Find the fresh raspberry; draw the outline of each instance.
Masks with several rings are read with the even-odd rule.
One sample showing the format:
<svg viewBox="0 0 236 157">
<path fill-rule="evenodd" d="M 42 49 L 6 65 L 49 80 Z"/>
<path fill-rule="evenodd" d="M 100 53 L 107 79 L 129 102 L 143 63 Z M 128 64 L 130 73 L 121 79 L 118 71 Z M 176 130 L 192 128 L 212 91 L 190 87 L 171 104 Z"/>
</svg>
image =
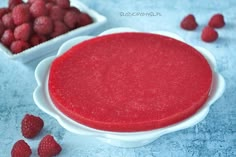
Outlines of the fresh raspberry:
<svg viewBox="0 0 236 157">
<path fill-rule="evenodd" d="M 89 24 L 93 22 L 92 18 L 86 13 L 82 13 L 80 14 L 79 15 L 79 22 L 80 26 L 84 26 Z"/>
<path fill-rule="evenodd" d="M 30 7 L 30 12 L 32 15 L 32 16 L 36 18 L 36 17 L 43 16 L 48 14 L 48 11 L 46 7 L 46 3 L 42 0 L 38 0 L 34 2 Z"/>
<path fill-rule="evenodd" d="M 23 136 L 27 138 L 32 138 L 36 136 L 41 130 L 43 128 L 44 124 L 43 120 L 39 117 L 33 115 L 27 114 L 26 114 L 23 119 L 21 123 L 21 131 Z M 20 44 L 16 46 L 25 46 L 25 43 L 24 45 L 21 41 L 21 43 L 17 43 Z M 22 43 L 23 45 L 21 45 Z"/>
<path fill-rule="evenodd" d="M 0 20 L 2 18 L 4 14 L 8 13 L 10 10 L 7 8 L 0 8 Z"/>
<path fill-rule="evenodd" d="M 20 40 L 15 40 L 17 41 L 13 41 L 10 47 L 11 52 L 14 54 L 20 53 L 21 52 L 29 48 L 30 48 L 30 46 L 27 42 Z M 30 136 L 31 135 L 32 137 L 33 133 L 35 132 L 32 131 L 32 135 L 30 134 L 31 132 L 29 131 L 30 132 L 25 131 L 25 133 L 22 133 Z"/>
<path fill-rule="evenodd" d="M 81 13 L 81 11 L 77 8 L 73 6 L 72 6 L 67 10 L 78 12 L 76 13 Z"/>
<path fill-rule="evenodd" d="M 32 32 L 32 28 L 30 23 L 25 23 L 21 25 L 20 25 L 15 28 L 14 33 L 15 39 L 19 40 L 28 41 L 28 39 L 29 39 Z"/>
<path fill-rule="evenodd" d="M 29 22 L 31 17 L 30 15 L 29 6 L 28 4 L 21 4 L 17 5 L 17 6 L 13 8 L 12 15 L 15 25 L 20 25 L 24 23 Z"/>
<path fill-rule="evenodd" d="M 214 30 L 214 28 L 207 26 L 203 29 L 201 36 L 201 39 L 206 42 L 211 42 L 215 41 L 218 37 L 218 33 Z"/>
<path fill-rule="evenodd" d="M 55 4 L 57 4 L 57 0 L 49 0 L 49 2 L 51 2 Z"/>
<path fill-rule="evenodd" d="M 16 6 L 23 3 L 23 1 L 21 0 L 9 0 L 8 2 L 8 6 L 11 10 L 12 9 Z"/>
<path fill-rule="evenodd" d="M 28 0 L 28 3 L 31 4 L 32 4 L 36 1 L 38 0 Z"/>
<path fill-rule="evenodd" d="M 13 41 L 15 41 L 14 35 L 11 29 L 6 29 L 8 30 L 5 30 L 1 38 L 1 42 L 4 43 L 2 44 L 8 47 L 10 46 Z"/>
<path fill-rule="evenodd" d="M 54 30 L 52 34 L 49 36 L 53 38 L 65 33 L 69 31 L 69 28 L 61 21 L 54 21 Z"/>
<path fill-rule="evenodd" d="M 49 15 L 51 19 L 55 20 L 59 20 L 63 21 L 64 16 L 65 14 L 65 10 L 56 5 L 52 7 L 49 11 Z"/>
<path fill-rule="evenodd" d="M 71 29 L 73 29 L 79 26 L 79 21 L 80 23 L 79 18 L 80 14 L 74 11 L 68 11 L 65 13 L 64 20 L 65 24 Z"/>
<path fill-rule="evenodd" d="M 30 4 L 34 4 L 33 3 L 39 0 L 28 0 L 29 5 Z M 41 0 L 44 1 L 46 3 L 50 1 L 54 1 L 52 0 Z"/>
<path fill-rule="evenodd" d="M 40 142 L 38 148 L 38 155 L 41 157 L 50 157 L 58 155 L 61 151 L 62 149 L 60 145 L 55 141 L 54 137 L 50 135 L 46 135 Z"/>
<path fill-rule="evenodd" d="M 217 28 L 221 28 L 225 25 L 224 16 L 223 15 L 218 13 L 218 14 L 213 15 L 210 20 L 208 24 L 210 27 Z"/>
<path fill-rule="evenodd" d="M 194 15 L 190 14 L 188 15 L 182 20 L 180 25 L 182 29 L 189 30 L 195 30 L 196 29 L 198 25 L 195 19 Z"/>
<path fill-rule="evenodd" d="M 46 3 L 46 7 L 48 11 L 49 13 L 51 9 L 54 5 L 55 7 L 55 4 L 51 2 L 47 2 L 49 3 Z"/>
<path fill-rule="evenodd" d="M 12 15 L 11 13 L 9 13 L 5 14 L 2 18 L 2 21 L 6 28 L 13 29 L 15 28 L 15 25 L 13 20 Z"/>
<path fill-rule="evenodd" d="M 37 18 L 36 18 L 34 22 L 34 26 L 33 27 L 35 32 L 42 35 L 46 35 L 50 34 L 53 30 L 53 21 L 51 20 L 52 19 L 46 16 L 41 16 Z"/>
<path fill-rule="evenodd" d="M 11 156 L 14 157 L 30 157 L 30 156 L 32 153 L 30 146 L 23 140 L 20 140 L 16 142 L 13 146 L 13 147 L 11 151 Z"/>
<path fill-rule="evenodd" d="M 5 27 L 2 21 L 0 19 L 0 38 L 1 38 L 5 30 Z"/>
<path fill-rule="evenodd" d="M 46 37 L 41 35 L 36 34 L 32 36 L 30 40 L 31 41 L 29 41 L 31 46 L 35 46 L 48 40 L 47 39 Z"/>
<path fill-rule="evenodd" d="M 70 1 L 68 0 L 56 0 L 56 4 L 60 7 L 66 9 L 68 9 L 70 6 Z"/>
</svg>

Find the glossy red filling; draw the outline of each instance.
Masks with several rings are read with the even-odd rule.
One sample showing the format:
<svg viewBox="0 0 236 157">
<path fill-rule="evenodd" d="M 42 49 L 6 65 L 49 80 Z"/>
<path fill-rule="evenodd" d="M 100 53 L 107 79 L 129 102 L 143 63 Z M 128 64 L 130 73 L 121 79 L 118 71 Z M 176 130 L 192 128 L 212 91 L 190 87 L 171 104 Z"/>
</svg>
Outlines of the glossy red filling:
<svg viewBox="0 0 236 157">
<path fill-rule="evenodd" d="M 72 119 L 87 126 L 97 129 L 122 132 L 145 131 L 164 127 L 181 121 L 189 117 L 198 111 L 204 104 L 207 99 L 211 88 L 212 78 L 212 71 L 206 59 L 194 48 L 184 43 L 168 37 L 145 33 L 116 33 L 118 34 L 107 35 L 88 40 L 76 45 L 59 57 L 53 61 L 50 69 L 49 78 L 49 93 L 52 100 L 56 107 L 63 113 Z"/>
</svg>

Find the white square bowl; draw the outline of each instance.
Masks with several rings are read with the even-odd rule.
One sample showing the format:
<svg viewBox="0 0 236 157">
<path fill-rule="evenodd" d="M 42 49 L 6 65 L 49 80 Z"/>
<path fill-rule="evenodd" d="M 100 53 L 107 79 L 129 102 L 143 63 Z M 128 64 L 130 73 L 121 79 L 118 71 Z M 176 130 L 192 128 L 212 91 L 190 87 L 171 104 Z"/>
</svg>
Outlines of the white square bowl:
<svg viewBox="0 0 236 157">
<path fill-rule="evenodd" d="M 213 74 L 213 79 L 212 88 L 208 98 L 204 105 L 199 109 L 197 113 L 186 119 L 175 124 L 165 127 L 158 129 L 148 131 L 136 132 L 119 132 L 105 131 L 92 128 L 81 124 L 73 120 L 64 114 L 56 108 L 51 99 L 49 94 L 48 87 L 48 78 L 50 70 L 50 66 L 54 59 L 58 57 L 64 53 L 74 45 L 78 44 L 86 40 L 93 38 L 92 36 L 82 36 L 70 40 L 64 43 L 60 48 L 56 56 L 52 56 L 45 59 L 39 63 L 35 71 L 35 75 L 38 86 L 36 88 L 33 94 L 33 97 L 36 104 L 41 110 L 55 118 L 59 123 L 63 127 L 67 130 L 77 134 L 88 136 L 92 136 L 98 139 L 113 145 L 121 147 L 137 147 L 145 145 L 151 143 L 162 135 L 180 130 L 190 127 L 198 123 L 204 119 L 208 113 L 211 105 L 218 99 L 220 98 L 223 93 L 225 89 L 225 83 L 224 79 L 221 74 L 217 71 L 216 64 L 214 57 L 210 52 L 203 48 L 196 46 L 192 46 L 196 49 L 205 57 L 209 64 L 212 70 Z M 113 33 L 124 32 L 136 32 L 138 31 L 128 28 L 116 28 L 105 31 L 99 36 Z M 150 33 L 159 34 L 180 40 L 184 42 L 178 35 L 168 32 L 159 31 Z"/>
<path fill-rule="evenodd" d="M 60 46 L 66 41 L 72 38 L 77 37 L 82 35 L 86 35 L 93 31 L 94 30 L 102 26 L 107 20 L 104 16 L 89 8 L 82 3 L 77 0 L 71 0 L 71 6 L 73 6 L 84 12 L 88 13 L 92 18 L 94 22 L 88 25 L 77 28 L 59 36 L 55 38 L 49 40 L 45 42 L 28 49 L 25 50 L 20 53 L 16 54 L 12 54 L 12 52 L 1 43 L 0 44 L 0 51 L 2 51 L 7 57 L 7 58 L 23 62 L 24 63 L 35 59 L 44 56 L 48 56 L 51 54 L 56 54 Z"/>
</svg>

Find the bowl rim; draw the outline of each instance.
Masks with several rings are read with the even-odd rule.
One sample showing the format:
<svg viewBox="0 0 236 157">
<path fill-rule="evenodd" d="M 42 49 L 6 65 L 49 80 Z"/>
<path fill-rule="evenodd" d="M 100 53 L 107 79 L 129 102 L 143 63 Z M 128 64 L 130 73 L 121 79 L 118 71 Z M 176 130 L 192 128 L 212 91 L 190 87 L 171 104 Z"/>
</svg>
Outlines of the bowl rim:
<svg viewBox="0 0 236 157">
<path fill-rule="evenodd" d="M 195 114 L 188 118 L 175 124 L 170 125 L 166 127 L 152 130 L 135 132 L 117 132 L 100 130 L 88 127 L 75 121 L 71 119 L 65 115 L 55 107 L 50 99 L 47 87 L 48 82 L 48 77 L 50 66 L 52 61 L 63 53 L 76 43 L 79 43 L 89 39 L 94 38 L 94 36 L 80 36 L 72 39 L 66 42 L 60 47 L 56 56 L 49 57 L 40 62 L 36 68 L 35 73 L 35 77 L 38 85 L 33 94 L 34 101 L 39 108 L 56 119 L 62 127 L 72 132 L 83 135 L 89 135 L 99 137 L 109 138 L 122 140 L 127 141 L 143 140 L 147 138 L 157 138 L 163 135 L 168 133 L 173 132 L 187 128 L 192 126 L 198 123 L 205 118 L 208 113 L 210 107 L 217 99 L 221 97 L 225 89 L 225 82 L 223 76 L 217 72 L 216 61 L 213 55 L 207 50 L 201 47 L 197 46 L 191 46 L 198 50 L 207 60 L 212 70 L 213 74 L 213 83 L 211 91 L 207 100 L 201 109 L 198 110 Z M 140 32 L 134 29 L 124 27 L 120 27 L 107 30 L 98 35 L 98 36 L 115 33 L 126 32 Z M 170 32 L 162 31 L 157 31 L 153 32 L 147 32 L 166 36 L 185 42 L 182 38 L 176 34 Z M 44 104 L 50 103 L 50 107 Z"/>
<path fill-rule="evenodd" d="M 0 51 L 4 51 L 2 52 L 10 59 L 16 60 L 20 60 L 21 58 L 25 58 L 36 53 L 36 51 L 40 51 L 40 49 L 45 49 L 55 51 L 55 45 L 53 45 L 57 42 L 60 42 L 64 38 L 68 36 L 72 36 L 74 33 L 78 34 L 82 33 L 87 30 L 95 28 L 103 24 L 107 21 L 107 18 L 96 11 L 86 6 L 86 5 L 79 1 L 75 0 L 71 0 L 71 6 L 73 6 L 79 9 L 83 12 L 87 13 L 92 17 L 93 21 L 94 22 L 85 26 L 79 27 L 66 33 L 51 39 L 38 45 L 32 47 L 23 51 L 20 53 L 14 54 L 5 46 L 0 42 Z M 31 58 L 35 58 L 37 57 L 33 57 Z M 27 59 L 26 59 L 27 61 L 29 60 Z"/>
</svg>

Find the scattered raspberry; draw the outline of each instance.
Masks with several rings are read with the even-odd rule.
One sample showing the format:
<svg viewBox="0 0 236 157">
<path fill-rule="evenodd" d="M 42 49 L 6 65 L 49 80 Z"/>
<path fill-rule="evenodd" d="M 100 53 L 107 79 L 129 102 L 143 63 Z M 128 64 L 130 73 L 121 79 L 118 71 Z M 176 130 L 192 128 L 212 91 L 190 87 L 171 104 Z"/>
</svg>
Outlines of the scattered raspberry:
<svg viewBox="0 0 236 157">
<path fill-rule="evenodd" d="M 53 38 L 65 33 L 69 31 L 69 28 L 61 21 L 54 21 L 54 30 L 50 36 Z"/>
<path fill-rule="evenodd" d="M 182 20 L 180 25 L 182 29 L 189 30 L 195 30 L 196 29 L 198 25 L 195 19 L 194 15 L 190 14 L 188 15 Z"/>
<path fill-rule="evenodd" d="M 35 19 L 33 28 L 35 32 L 42 35 L 46 35 L 50 34 L 53 30 L 53 23 L 51 19 L 52 18 L 50 18 L 46 16 L 43 16 L 39 17 Z"/>
<path fill-rule="evenodd" d="M 62 8 L 67 9 L 70 7 L 70 1 L 68 0 L 56 0 L 56 4 Z"/>
<path fill-rule="evenodd" d="M 0 18 L 1 20 L 2 16 L 10 11 L 8 8 L 0 8 Z"/>
<path fill-rule="evenodd" d="M 79 26 L 79 24 L 80 20 L 79 22 L 80 14 L 73 11 L 69 11 L 67 12 L 66 13 L 64 17 L 64 21 L 67 26 L 71 29 L 73 29 Z"/>
<path fill-rule="evenodd" d="M 27 114 L 26 114 L 23 119 L 21 123 L 21 131 L 23 136 L 27 138 L 32 138 L 36 136 L 41 130 L 43 128 L 44 124 L 43 120 L 39 117 L 33 115 Z M 28 46 L 23 42 L 21 41 L 17 41 L 12 43 L 11 47 L 11 49 L 14 43 L 14 49 L 12 50 L 13 52 L 15 51 L 16 53 Z"/>
<path fill-rule="evenodd" d="M 29 42 L 31 46 L 35 46 L 48 40 L 47 39 L 46 37 L 41 35 L 36 34 L 32 36 Z"/>
<path fill-rule="evenodd" d="M 5 27 L 2 21 L 0 19 L 0 37 L 1 37 L 5 30 Z"/>
<path fill-rule="evenodd" d="M 216 14 L 212 16 L 208 24 L 210 27 L 217 28 L 221 28 L 225 25 L 224 16 L 221 14 Z"/>
<path fill-rule="evenodd" d="M 20 140 L 16 142 L 13 146 L 13 147 L 11 151 L 11 156 L 14 157 L 30 157 L 30 156 L 32 153 L 30 146 L 23 140 Z"/>
<path fill-rule="evenodd" d="M 5 30 L 1 38 L 1 42 L 6 46 L 9 47 L 14 40 L 15 40 L 14 35 L 11 29 L 6 29 L 8 30 Z"/>
<path fill-rule="evenodd" d="M 58 6 L 54 6 L 50 9 L 49 14 L 50 18 L 54 20 L 59 20 L 63 21 L 64 16 L 65 14 L 65 10 L 61 8 Z"/>
<path fill-rule="evenodd" d="M 15 25 L 13 20 L 12 15 L 11 13 L 8 13 L 4 15 L 3 14 L 2 21 L 6 28 L 13 29 L 14 29 Z"/>
<path fill-rule="evenodd" d="M 16 54 L 21 52 L 29 48 L 30 46 L 27 42 L 20 40 L 16 40 L 15 42 L 14 40 L 10 46 L 10 49 L 13 54 Z"/>
<path fill-rule="evenodd" d="M 40 142 L 38 148 L 38 155 L 41 157 L 50 157 L 58 155 L 61 151 L 62 149 L 60 145 L 55 141 L 54 137 L 50 135 L 46 135 Z"/>
<path fill-rule="evenodd" d="M 80 14 L 79 15 L 79 20 L 80 26 L 84 26 L 89 24 L 93 22 L 92 18 L 86 13 L 82 13 Z"/>
<path fill-rule="evenodd" d="M 20 25 L 15 28 L 14 33 L 15 39 L 19 40 L 28 41 L 28 39 L 29 39 L 32 32 L 32 28 L 30 23 L 25 23 L 21 25 Z"/>
<path fill-rule="evenodd" d="M 19 25 L 30 21 L 30 19 L 31 15 L 30 17 L 29 5 L 27 4 L 21 4 L 17 5 L 17 6 L 13 8 L 12 15 L 15 25 Z"/>
<path fill-rule="evenodd" d="M 19 4 L 22 4 L 24 2 L 21 0 L 9 0 L 8 2 L 8 6 L 11 10 L 12 9 Z"/>
<path fill-rule="evenodd" d="M 43 16 L 48 14 L 48 11 L 46 7 L 46 3 L 42 0 L 38 0 L 34 2 L 30 7 L 30 12 L 34 18 L 35 17 Z"/>
<path fill-rule="evenodd" d="M 214 28 L 207 26 L 203 29 L 201 36 L 201 39 L 206 42 L 211 42 L 215 41 L 218 37 L 218 33 L 214 30 Z"/>
</svg>

